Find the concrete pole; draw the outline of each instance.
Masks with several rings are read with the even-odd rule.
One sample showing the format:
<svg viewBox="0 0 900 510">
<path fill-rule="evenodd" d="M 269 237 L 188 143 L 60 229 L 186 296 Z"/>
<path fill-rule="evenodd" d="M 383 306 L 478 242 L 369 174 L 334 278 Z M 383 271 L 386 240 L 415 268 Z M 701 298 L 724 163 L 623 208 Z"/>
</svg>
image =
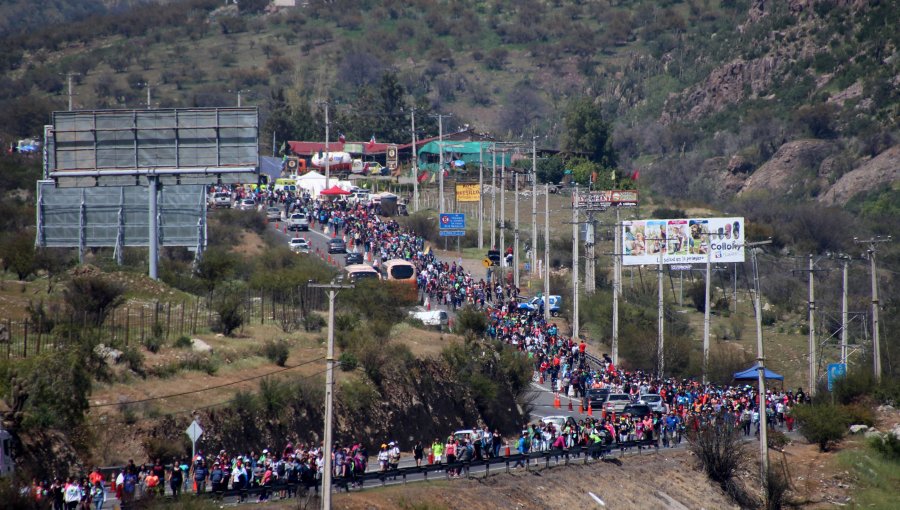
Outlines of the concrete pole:
<svg viewBox="0 0 900 510">
<path fill-rule="evenodd" d="M 586 237 L 585 241 L 586 255 L 585 282 L 585 293 L 592 296 L 595 290 L 595 252 L 596 236 L 594 218 L 594 211 L 588 211 L 587 216 L 588 220 L 586 224 Z"/>
<path fill-rule="evenodd" d="M 483 230 L 484 216 L 483 189 L 484 179 L 483 170 L 484 172 L 483 161 L 483 148 L 481 144 L 479 144 L 479 188 L 478 211 L 478 246 L 479 250 L 483 250 L 484 238 L 484 228 Z"/>
<path fill-rule="evenodd" d="M 663 262 L 664 244 L 661 244 L 660 247 L 658 269 L 658 344 L 657 348 L 658 362 L 658 378 L 662 380 L 664 373 L 664 296 L 663 273 L 664 267 Z"/>
<path fill-rule="evenodd" d="M 333 440 L 332 434 L 333 426 L 334 351 L 334 323 L 335 317 L 334 306 L 337 290 L 328 289 L 329 306 L 327 351 L 326 364 L 326 387 L 325 420 L 323 455 L 324 462 L 323 473 L 323 510 L 331 510 L 331 490 L 333 470 L 332 460 Z"/>
<path fill-rule="evenodd" d="M 869 253 L 871 272 L 872 302 L 873 330 L 873 347 L 874 369 L 874 374 L 877 381 L 881 381 L 882 373 L 879 331 L 879 304 L 877 282 L 877 271 L 874 246 L 869 249 Z"/>
<path fill-rule="evenodd" d="M 816 342 L 815 333 L 815 306 L 814 283 L 814 264 L 813 257 L 810 253 L 809 258 L 809 275 L 808 286 L 809 290 L 808 303 L 808 317 L 809 325 L 808 348 L 809 353 L 808 378 L 809 391 L 810 395 L 814 395 L 816 390 L 817 372 Z"/>
<path fill-rule="evenodd" d="M 151 109 L 151 86 L 148 82 L 147 85 L 147 110 Z"/>
<path fill-rule="evenodd" d="M 536 197 L 537 193 L 536 155 L 536 137 L 533 137 L 532 154 L 532 217 L 531 266 L 532 273 L 536 271 L 537 263 L 537 201 Z"/>
<path fill-rule="evenodd" d="M 619 296 L 621 283 L 620 264 L 620 257 L 622 252 L 619 209 L 616 207 L 616 217 L 614 230 L 615 234 L 614 245 L 614 255 L 613 282 L 612 321 L 611 355 L 614 366 L 618 366 L 618 345 L 619 313 Z"/>
<path fill-rule="evenodd" d="M 755 288 L 754 303 L 757 334 L 757 347 L 758 355 L 757 359 L 759 402 L 760 442 L 760 477 L 763 489 L 762 493 L 765 501 L 767 484 L 768 462 L 766 399 L 765 372 L 765 362 L 762 331 L 761 308 L 759 288 L 759 278 L 756 251 L 751 249 L 751 254 L 754 272 Z"/>
<path fill-rule="evenodd" d="M 438 115 L 439 127 L 439 213 L 443 214 L 445 212 L 444 189 L 444 164 L 443 155 L 444 148 L 443 144 L 442 115 Z"/>
<path fill-rule="evenodd" d="M 72 80 L 73 76 L 70 72 L 68 75 L 67 73 L 68 96 L 68 111 L 73 111 L 73 82 Z"/>
<path fill-rule="evenodd" d="M 520 282 L 520 272 L 519 268 L 520 254 L 520 243 L 519 234 L 520 230 L 519 215 L 519 174 L 513 171 L 514 185 L 514 196 L 515 200 L 514 209 L 514 260 L 513 265 L 514 284 L 518 289 Z"/>
<path fill-rule="evenodd" d="M 329 141 L 330 128 L 329 109 L 329 104 L 326 100 L 324 104 L 325 108 L 325 172 L 326 180 L 325 189 L 330 188 L 330 164 Z"/>
<path fill-rule="evenodd" d="M 549 303 L 550 283 L 550 245 L 549 200 L 549 184 L 545 184 L 545 205 L 544 218 L 545 222 L 544 233 L 544 266 L 543 277 L 544 299 L 544 318 L 549 321 L 550 315 Z"/>
<path fill-rule="evenodd" d="M 708 372 L 710 341 L 710 298 L 711 276 L 711 261 L 712 241 L 711 236 L 707 235 L 707 254 L 705 279 L 704 320 L 703 343 L 703 356 L 702 379 L 704 384 L 708 383 Z"/>
<path fill-rule="evenodd" d="M 505 235 L 505 157 L 501 154 L 500 183 L 500 195 L 499 212 L 500 216 L 499 239 L 499 243 L 501 259 L 501 270 L 500 272 L 505 280 L 506 268 Z"/>
<path fill-rule="evenodd" d="M 149 237 L 148 248 L 149 270 L 149 277 L 154 280 L 158 280 L 158 261 L 159 241 L 158 236 L 159 232 L 158 227 L 158 177 L 154 176 L 148 176 L 148 203 Z"/>
<path fill-rule="evenodd" d="M 419 190 L 417 156 L 417 137 L 415 129 L 415 109 L 411 109 L 411 124 L 412 146 L 412 160 L 413 178 L 414 194 L 413 192 L 414 200 L 414 211 L 419 212 Z"/>
<path fill-rule="evenodd" d="M 572 276 L 573 298 L 573 311 L 572 324 L 573 338 L 577 340 L 579 336 L 579 302 L 578 298 L 579 292 L 579 278 L 578 227 L 578 214 L 576 206 L 577 204 L 578 188 L 577 183 L 573 192 L 572 207 L 572 223 L 573 233 L 572 256 Z"/>
<path fill-rule="evenodd" d="M 239 90 L 237 92 L 237 107 L 239 107 L 239 109 L 242 105 L 242 92 L 243 91 Z"/>
<path fill-rule="evenodd" d="M 848 304 L 848 261 L 844 258 L 842 266 L 842 316 L 841 339 L 841 363 L 846 365 L 848 352 L 848 321 L 849 317 Z"/>
<path fill-rule="evenodd" d="M 497 184 L 496 179 L 496 146 L 492 143 L 492 165 L 491 182 L 492 186 L 491 193 L 491 249 L 496 249 L 497 245 L 496 238 L 496 188 Z"/>
</svg>

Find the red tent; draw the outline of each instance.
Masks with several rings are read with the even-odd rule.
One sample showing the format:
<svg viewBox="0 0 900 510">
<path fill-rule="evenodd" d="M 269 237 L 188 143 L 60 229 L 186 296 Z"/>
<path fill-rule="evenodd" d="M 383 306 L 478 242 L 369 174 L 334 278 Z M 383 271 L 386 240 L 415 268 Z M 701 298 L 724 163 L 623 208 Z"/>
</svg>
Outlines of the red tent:
<svg viewBox="0 0 900 510">
<path fill-rule="evenodd" d="M 350 192 L 342 189 L 336 185 L 324 190 L 319 193 L 322 195 L 329 196 L 350 195 Z"/>
</svg>

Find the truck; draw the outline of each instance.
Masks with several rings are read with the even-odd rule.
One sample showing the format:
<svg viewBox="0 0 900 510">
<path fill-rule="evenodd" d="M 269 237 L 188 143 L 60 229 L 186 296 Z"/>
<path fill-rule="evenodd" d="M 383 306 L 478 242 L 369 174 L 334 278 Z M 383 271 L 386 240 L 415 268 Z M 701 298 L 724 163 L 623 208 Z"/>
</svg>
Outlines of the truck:
<svg viewBox="0 0 900 510">
<path fill-rule="evenodd" d="M 519 304 L 519 310 L 540 310 L 544 298 L 541 296 L 537 296 Z M 561 296 L 557 295 L 550 295 L 549 300 L 550 314 L 554 317 L 558 316 L 560 312 L 561 303 Z"/>
</svg>

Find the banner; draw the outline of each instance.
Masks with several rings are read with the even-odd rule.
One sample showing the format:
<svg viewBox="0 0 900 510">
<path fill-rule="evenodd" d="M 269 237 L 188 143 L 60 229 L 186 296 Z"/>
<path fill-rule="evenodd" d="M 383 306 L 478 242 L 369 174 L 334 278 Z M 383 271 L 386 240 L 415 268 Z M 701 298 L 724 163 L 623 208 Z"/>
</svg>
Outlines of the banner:
<svg viewBox="0 0 900 510">
<path fill-rule="evenodd" d="M 579 192 L 577 196 L 576 208 L 591 210 L 603 210 L 612 207 L 620 207 L 637 206 L 638 202 L 638 190 L 605 190 L 601 191 Z"/>
<path fill-rule="evenodd" d="M 712 263 L 725 262 L 744 262 L 744 218 L 707 218 L 623 221 L 623 265 L 658 265 L 662 253 L 663 264 L 687 264 L 704 263 L 709 259 Z"/>
<path fill-rule="evenodd" d="M 480 188 L 478 183 L 466 184 L 458 184 L 456 186 L 456 202 L 478 202 L 480 198 Z"/>
</svg>

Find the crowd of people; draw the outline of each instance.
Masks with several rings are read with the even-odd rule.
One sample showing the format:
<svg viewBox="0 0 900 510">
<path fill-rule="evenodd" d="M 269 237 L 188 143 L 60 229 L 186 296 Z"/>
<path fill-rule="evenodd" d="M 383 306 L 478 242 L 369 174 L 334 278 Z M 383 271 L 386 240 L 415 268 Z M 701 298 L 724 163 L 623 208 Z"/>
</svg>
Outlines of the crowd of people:
<svg viewBox="0 0 900 510">
<path fill-rule="evenodd" d="M 311 227 L 343 235 L 352 249 L 370 254 L 374 265 L 397 257 L 413 262 L 417 270 L 417 283 L 422 301 L 455 308 L 466 304 L 484 310 L 488 318 L 487 336 L 519 350 L 533 362 L 536 374 L 553 390 L 579 402 L 580 411 L 588 408 L 586 395 L 591 388 L 626 394 L 636 403 L 645 394 L 660 395 L 663 409 L 641 417 L 602 411 L 574 418 L 528 422 L 511 442 L 501 432 L 482 425 L 466 433 L 437 438 L 427 446 L 420 441 L 410 448 L 415 465 L 446 463 L 448 476 L 459 476 L 455 463 L 483 460 L 513 453 L 567 449 L 595 445 L 613 446 L 640 439 L 651 440 L 656 447 L 673 447 L 681 442 L 686 432 L 708 423 L 728 423 L 739 427 L 746 436 L 758 431 L 760 412 L 765 412 L 769 423 L 792 431 L 791 407 L 807 399 L 801 388 L 798 392 L 769 391 L 762 400 L 753 386 L 721 386 L 685 379 L 661 378 L 649 372 L 620 370 L 605 353 L 599 362 L 590 362 L 584 341 L 566 336 L 554 322 L 545 320 L 542 308 L 519 307 L 519 289 L 508 282 L 475 277 L 457 261 L 439 261 L 423 237 L 392 220 L 380 217 L 374 205 L 340 200 L 315 201 L 309 196 L 240 188 L 239 197 L 251 196 L 262 206 L 284 206 L 285 216 L 295 211 L 307 212 Z M 318 445 L 285 445 L 280 451 L 239 454 L 223 451 L 210 457 L 201 454 L 166 467 L 160 461 L 143 466 L 130 464 L 106 480 L 97 468 L 86 479 L 33 484 L 34 497 L 51 499 L 54 509 L 94 508 L 102 510 L 107 490 L 124 504 L 137 498 L 193 492 L 236 490 L 243 501 L 250 488 L 260 502 L 269 498 L 274 486 L 280 498 L 292 497 L 300 491 L 318 490 L 326 454 Z M 336 446 L 332 452 L 334 476 L 348 488 L 359 483 L 359 475 L 367 470 L 370 456 L 364 443 Z M 384 441 L 374 456 L 379 471 L 386 472 L 397 468 L 403 455 L 399 441 Z"/>
</svg>

